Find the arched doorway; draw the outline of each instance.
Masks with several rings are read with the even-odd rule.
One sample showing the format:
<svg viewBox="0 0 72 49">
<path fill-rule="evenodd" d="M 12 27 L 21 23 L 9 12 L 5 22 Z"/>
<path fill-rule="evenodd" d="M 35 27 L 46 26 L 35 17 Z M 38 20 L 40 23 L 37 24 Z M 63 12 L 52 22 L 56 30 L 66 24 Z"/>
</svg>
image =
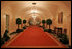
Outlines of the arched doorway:
<svg viewBox="0 0 72 49">
<path fill-rule="evenodd" d="M 32 17 L 30 17 L 28 21 L 29 25 L 40 25 L 41 21 L 42 20 L 38 17 L 35 18 L 35 19 Z"/>
</svg>

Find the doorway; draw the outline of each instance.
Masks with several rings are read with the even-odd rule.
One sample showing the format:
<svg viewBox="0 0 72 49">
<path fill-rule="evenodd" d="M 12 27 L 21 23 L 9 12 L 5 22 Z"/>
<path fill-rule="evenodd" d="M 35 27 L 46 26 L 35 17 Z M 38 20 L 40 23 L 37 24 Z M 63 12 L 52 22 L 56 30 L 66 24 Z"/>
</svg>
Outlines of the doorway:
<svg viewBox="0 0 72 49">
<path fill-rule="evenodd" d="M 6 30 L 9 30 L 9 15 L 6 14 Z"/>
</svg>

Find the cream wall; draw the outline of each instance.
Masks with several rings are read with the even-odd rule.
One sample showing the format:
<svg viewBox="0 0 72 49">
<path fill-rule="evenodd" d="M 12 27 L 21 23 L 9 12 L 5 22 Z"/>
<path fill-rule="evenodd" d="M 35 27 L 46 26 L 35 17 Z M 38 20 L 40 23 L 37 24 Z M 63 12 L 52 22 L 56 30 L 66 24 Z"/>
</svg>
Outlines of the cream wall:
<svg viewBox="0 0 72 49">
<path fill-rule="evenodd" d="M 1 9 L 1 37 L 3 37 L 3 35 L 6 29 L 6 14 L 9 15 L 9 33 L 10 33 L 14 31 L 15 31 L 16 27 L 15 20 L 12 13 L 12 9 L 8 6 L 0 5 L 4 8 Z"/>
<path fill-rule="evenodd" d="M 64 29 L 67 29 L 67 36 L 69 40 L 69 45 L 71 45 L 71 14 L 68 14 L 68 15 L 66 14 L 66 15 L 63 15 L 63 24 L 58 24 L 58 14 L 55 19 L 53 20 L 54 21 L 54 26 L 56 26 L 56 27 L 61 27 L 63 30 L 62 30 L 64 32 Z M 66 15 L 67 15 L 67 16 Z"/>
</svg>

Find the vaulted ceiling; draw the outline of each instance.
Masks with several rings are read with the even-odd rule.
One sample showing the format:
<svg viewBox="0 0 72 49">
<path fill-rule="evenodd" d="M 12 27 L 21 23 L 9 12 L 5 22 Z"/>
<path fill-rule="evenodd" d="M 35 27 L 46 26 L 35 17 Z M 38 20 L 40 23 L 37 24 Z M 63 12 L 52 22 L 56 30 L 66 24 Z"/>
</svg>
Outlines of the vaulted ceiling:
<svg viewBox="0 0 72 49">
<path fill-rule="evenodd" d="M 58 16 L 56 15 L 60 12 L 63 12 L 65 17 L 66 16 L 69 14 L 71 14 L 71 1 L 1 1 L 1 10 L 4 6 L 8 6 L 12 9 L 12 13 L 17 16 L 24 16 L 25 17 L 32 16 L 32 13 L 30 13 L 31 9 L 35 7 L 36 9 L 37 9 L 38 13 L 36 13 L 36 16 L 43 17 L 43 18 L 46 17 L 44 18 L 49 17 L 53 17 Z M 32 5 L 32 3 L 36 3 L 36 5 L 34 5 L 36 6 Z"/>
</svg>

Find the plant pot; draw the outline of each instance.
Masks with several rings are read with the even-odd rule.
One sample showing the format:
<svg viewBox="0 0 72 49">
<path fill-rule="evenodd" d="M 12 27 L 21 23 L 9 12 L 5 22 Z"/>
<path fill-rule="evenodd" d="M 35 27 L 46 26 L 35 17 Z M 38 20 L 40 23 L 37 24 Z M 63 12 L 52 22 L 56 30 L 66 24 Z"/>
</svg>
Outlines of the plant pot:
<svg viewBox="0 0 72 49">
<path fill-rule="evenodd" d="M 48 32 L 51 33 L 53 31 L 50 29 L 48 29 Z"/>
<path fill-rule="evenodd" d="M 23 29 L 26 29 L 26 27 L 23 27 Z"/>
<path fill-rule="evenodd" d="M 48 32 L 48 29 L 44 29 L 44 32 Z"/>
</svg>

